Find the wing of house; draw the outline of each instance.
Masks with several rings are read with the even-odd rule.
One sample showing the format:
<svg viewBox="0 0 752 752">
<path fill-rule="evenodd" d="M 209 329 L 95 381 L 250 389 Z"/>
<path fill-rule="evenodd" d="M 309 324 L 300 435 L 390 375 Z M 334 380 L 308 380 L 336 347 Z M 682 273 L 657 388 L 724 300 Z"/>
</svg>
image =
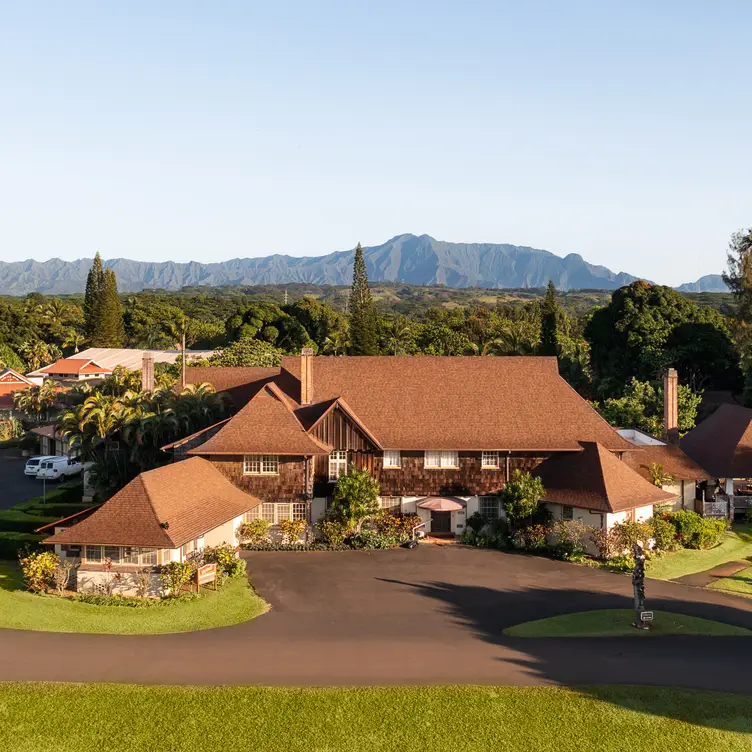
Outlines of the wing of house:
<svg viewBox="0 0 752 752">
<path fill-rule="evenodd" d="M 32 380 L 12 369 L 7 367 L 0 369 L 0 409 L 11 409 L 13 406 L 13 395 L 14 393 L 28 388 L 35 384 Z"/>
</svg>

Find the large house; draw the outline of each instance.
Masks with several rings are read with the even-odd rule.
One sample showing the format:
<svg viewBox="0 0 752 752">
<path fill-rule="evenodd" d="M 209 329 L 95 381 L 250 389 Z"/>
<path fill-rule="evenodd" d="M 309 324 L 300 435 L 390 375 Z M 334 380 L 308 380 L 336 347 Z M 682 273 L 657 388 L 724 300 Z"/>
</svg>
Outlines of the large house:
<svg viewBox="0 0 752 752">
<path fill-rule="evenodd" d="M 581 520 L 604 528 L 620 520 L 652 517 L 653 505 L 674 501 L 675 495 L 656 487 L 622 460 L 625 454 L 642 450 L 621 436 L 559 376 L 555 357 L 315 357 L 306 349 L 301 356 L 284 357 L 278 368 L 232 369 L 188 369 L 188 382 L 206 381 L 233 392 L 237 411 L 233 417 L 165 448 L 177 459 L 190 458 L 140 476 L 151 484 L 163 477 L 162 492 L 175 498 L 168 517 L 162 516 L 138 478 L 85 521 L 92 530 L 114 504 L 130 509 L 128 527 L 108 526 L 109 538 L 100 541 L 73 526 L 65 534 L 66 544 L 140 546 L 130 530 L 140 516 L 173 526 L 181 514 L 192 515 L 203 506 L 196 495 L 183 513 L 180 501 L 198 467 L 210 469 L 218 483 L 203 504 L 209 509 L 223 498 L 246 498 L 245 520 L 262 517 L 275 526 L 285 519 L 304 519 L 313 525 L 323 517 L 337 480 L 351 465 L 369 470 L 379 482 L 383 509 L 419 514 L 427 534 L 460 535 L 474 511 L 493 518 L 501 514 L 498 493 L 517 470 L 538 472 L 546 484 L 546 502 L 556 518 Z M 199 545 L 198 527 L 193 541 L 174 541 L 176 548 Z"/>
<path fill-rule="evenodd" d="M 11 368 L 8 367 L 0 369 L 0 411 L 8 410 L 12 410 L 14 402 L 13 401 L 15 392 L 24 390 L 32 386 L 34 382 L 30 379 Z"/>
<path fill-rule="evenodd" d="M 51 364 L 31 372 L 26 377 L 36 383 L 40 383 L 49 377 L 57 381 L 73 383 L 88 381 L 101 381 L 112 373 L 112 369 L 102 365 L 90 358 L 78 356 L 67 358 L 62 358 Z"/>
</svg>

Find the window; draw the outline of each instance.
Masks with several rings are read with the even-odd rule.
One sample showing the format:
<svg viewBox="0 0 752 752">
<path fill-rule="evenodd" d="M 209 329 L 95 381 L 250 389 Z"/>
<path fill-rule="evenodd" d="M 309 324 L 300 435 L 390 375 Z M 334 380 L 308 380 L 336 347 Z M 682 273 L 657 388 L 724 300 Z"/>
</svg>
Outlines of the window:
<svg viewBox="0 0 752 752">
<path fill-rule="evenodd" d="M 282 520 L 298 519 L 307 520 L 307 504 L 304 502 L 286 503 L 262 503 L 243 515 L 244 523 L 256 519 L 264 519 L 272 525 L 278 525 Z"/>
<path fill-rule="evenodd" d="M 479 513 L 484 517 L 491 519 L 497 519 L 500 515 L 500 501 L 499 497 L 491 496 L 484 497 L 479 497 Z"/>
<path fill-rule="evenodd" d="M 573 520 L 573 506 L 562 506 L 562 520 Z"/>
<path fill-rule="evenodd" d="M 383 457 L 383 468 L 401 468 L 401 456 L 399 450 L 385 450 Z"/>
<path fill-rule="evenodd" d="M 329 457 L 329 482 L 335 482 L 339 477 L 347 472 L 347 452 L 343 450 L 334 450 Z"/>
<path fill-rule="evenodd" d="M 453 450 L 444 450 L 442 451 L 428 450 L 425 453 L 425 461 L 424 463 L 426 468 L 459 468 L 458 452 Z"/>
<path fill-rule="evenodd" d="M 112 564 L 120 564 L 120 546 L 104 546 L 104 558 L 111 560 Z"/>
<path fill-rule="evenodd" d="M 279 468 L 278 455 L 246 455 L 244 458 L 244 475 L 255 474 L 278 474 Z"/>
<path fill-rule="evenodd" d="M 102 560 L 102 546 L 85 546 L 85 562 L 91 562 L 100 563 Z"/>
<path fill-rule="evenodd" d="M 401 497 L 397 496 L 383 496 L 379 498 L 380 508 L 383 510 L 396 514 L 400 513 L 401 509 Z"/>
<path fill-rule="evenodd" d="M 122 547 L 121 563 L 142 566 L 153 566 L 157 564 L 157 550 L 152 548 Z"/>
<path fill-rule="evenodd" d="M 497 469 L 499 468 L 499 451 L 482 451 L 482 468 Z"/>
</svg>

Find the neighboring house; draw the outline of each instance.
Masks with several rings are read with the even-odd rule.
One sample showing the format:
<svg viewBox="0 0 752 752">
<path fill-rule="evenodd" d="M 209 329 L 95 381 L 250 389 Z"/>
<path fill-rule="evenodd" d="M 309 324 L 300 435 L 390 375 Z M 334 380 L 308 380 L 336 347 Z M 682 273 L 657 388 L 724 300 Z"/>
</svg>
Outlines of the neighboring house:
<svg viewBox="0 0 752 752">
<path fill-rule="evenodd" d="M 40 447 L 40 454 L 46 456 L 68 456 L 70 452 L 70 447 L 68 438 L 63 438 L 60 434 L 55 424 L 32 427 L 28 432 L 39 437 Z"/>
<path fill-rule="evenodd" d="M 718 480 L 724 492 L 716 495 L 715 499 L 707 499 L 703 504 L 728 504 L 730 517 L 743 512 L 749 507 L 752 494 L 752 410 L 738 405 L 721 404 L 718 409 L 683 437 L 680 445 L 683 451 L 707 470 L 711 477 Z"/>
<path fill-rule="evenodd" d="M 635 429 L 624 430 L 619 428 L 619 434 L 636 444 L 640 449 L 624 454 L 625 462 L 636 472 L 648 481 L 652 482 L 650 467 L 659 465 L 664 475 L 673 479 L 660 487 L 677 497 L 673 506 L 674 511 L 685 509 L 712 516 L 714 511 L 710 508 L 703 510 L 704 487 L 712 475 L 693 460 L 676 444 L 668 444 L 656 438 Z M 727 511 L 717 507 L 718 514 Z"/>
<path fill-rule="evenodd" d="M 580 520 L 588 527 L 607 529 L 616 523 L 628 521 L 642 521 L 652 518 L 654 505 L 675 502 L 676 495 L 661 489 L 642 477 L 631 468 L 629 463 L 621 460 L 598 443 L 583 442 L 581 452 L 571 455 L 559 453 L 551 456 L 540 464 L 533 473 L 541 478 L 546 492 L 544 500 L 555 520 Z M 595 546 L 588 542 L 592 553 L 596 552 Z"/>
<path fill-rule="evenodd" d="M 13 396 L 15 392 L 25 390 L 35 383 L 30 379 L 11 368 L 2 368 L 0 371 L 0 411 L 13 410 Z"/>
<path fill-rule="evenodd" d="M 76 562 L 76 586 L 78 591 L 97 591 L 103 589 L 108 577 L 118 575 L 113 592 L 129 595 L 135 594 L 138 571 L 150 569 L 149 594 L 156 595 L 160 589 L 158 567 L 173 561 L 184 561 L 194 550 L 223 543 L 237 545 L 236 533 L 245 513 L 262 502 L 236 488 L 208 460 L 192 458 L 183 462 L 172 464 L 141 474 L 94 512 L 61 531 L 67 520 L 55 522 L 55 533 L 44 541 L 55 546 L 56 552 Z M 109 575 L 102 566 L 106 559 L 113 564 Z"/>
<path fill-rule="evenodd" d="M 213 383 L 218 390 L 235 389 L 238 410 L 234 416 L 166 447 L 180 462 L 142 475 L 89 518 L 66 531 L 66 543 L 141 547 L 176 551 L 191 538 L 180 535 L 168 545 L 156 534 L 147 540 L 139 534 L 141 517 L 168 522 L 171 530 L 225 500 L 235 505 L 242 498 L 247 508 L 233 516 L 233 525 L 260 517 L 270 522 L 273 533 L 283 520 L 302 519 L 313 525 L 324 517 L 338 478 L 352 466 L 368 470 L 381 486 L 380 506 L 392 512 L 417 513 L 429 535 L 461 535 L 468 517 L 477 511 L 488 517 L 502 516 L 499 493 L 517 470 L 542 473 L 546 487 L 546 502 L 559 517 L 587 518 L 587 523 L 605 527 L 621 519 L 651 517 L 653 505 L 674 501 L 676 496 L 652 485 L 621 459 L 638 448 L 621 436 L 559 376 L 556 357 L 315 357 L 306 349 L 301 356 L 283 357 L 281 367 L 264 369 L 188 369 L 192 377 Z M 108 538 L 89 534 L 90 526 L 108 520 Z M 170 515 L 148 511 L 155 506 L 170 507 Z M 198 483 L 196 475 L 213 478 L 213 484 Z M 148 488 L 159 485 L 158 505 Z M 155 553 L 155 563 L 162 564 L 163 554 Z"/>
<path fill-rule="evenodd" d="M 88 348 L 73 356 L 78 359 L 89 359 L 112 370 L 119 366 L 131 370 L 141 370 L 144 355 L 150 355 L 155 364 L 160 363 L 174 364 L 182 353 L 182 350 L 153 350 L 126 348 Z M 187 361 L 194 359 L 207 359 L 216 352 L 212 350 L 186 350 Z"/>
<path fill-rule="evenodd" d="M 49 365 L 31 372 L 26 376 L 38 383 L 48 378 L 63 382 L 74 383 L 89 381 L 101 381 L 112 373 L 112 370 L 91 359 L 77 356 L 72 358 L 63 358 Z"/>
</svg>

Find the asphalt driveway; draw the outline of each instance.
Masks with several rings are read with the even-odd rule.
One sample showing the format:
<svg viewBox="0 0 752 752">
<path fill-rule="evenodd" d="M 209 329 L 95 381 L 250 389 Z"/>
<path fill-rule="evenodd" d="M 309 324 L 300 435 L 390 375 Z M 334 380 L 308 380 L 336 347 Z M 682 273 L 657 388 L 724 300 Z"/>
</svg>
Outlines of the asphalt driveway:
<svg viewBox="0 0 752 752">
<path fill-rule="evenodd" d="M 601 608 L 630 607 L 631 583 L 628 577 L 533 557 L 460 547 L 424 545 L 415 550 L 324 552 L 257 552 L 244 554 L 256 589 L 271 603 L 271 611 L 246 624 L 203 632 L 152 636 L 120 636 L 0 631 L 0 680 L 99 681 L 177 684 L 345 685 L 444 684 L 660 684 L 752 694 L 752 637 L 644 637 L 581 639 L 512 639 L 501 634 L 505 626 L 555 614 Z M 752 628 L 752 601 L 672 583 L 648 581 L 648 606 L 714 619 Z"/>
<path fill-rule="evenodd" d="M 20 502 L 42 494 L 42 483 L 32 476 L 24 476 L 24 470 L 27 458 L 22 458 L 18 449 L 0 450 L 0 510 L 9 508 Z"/>
</svg>

